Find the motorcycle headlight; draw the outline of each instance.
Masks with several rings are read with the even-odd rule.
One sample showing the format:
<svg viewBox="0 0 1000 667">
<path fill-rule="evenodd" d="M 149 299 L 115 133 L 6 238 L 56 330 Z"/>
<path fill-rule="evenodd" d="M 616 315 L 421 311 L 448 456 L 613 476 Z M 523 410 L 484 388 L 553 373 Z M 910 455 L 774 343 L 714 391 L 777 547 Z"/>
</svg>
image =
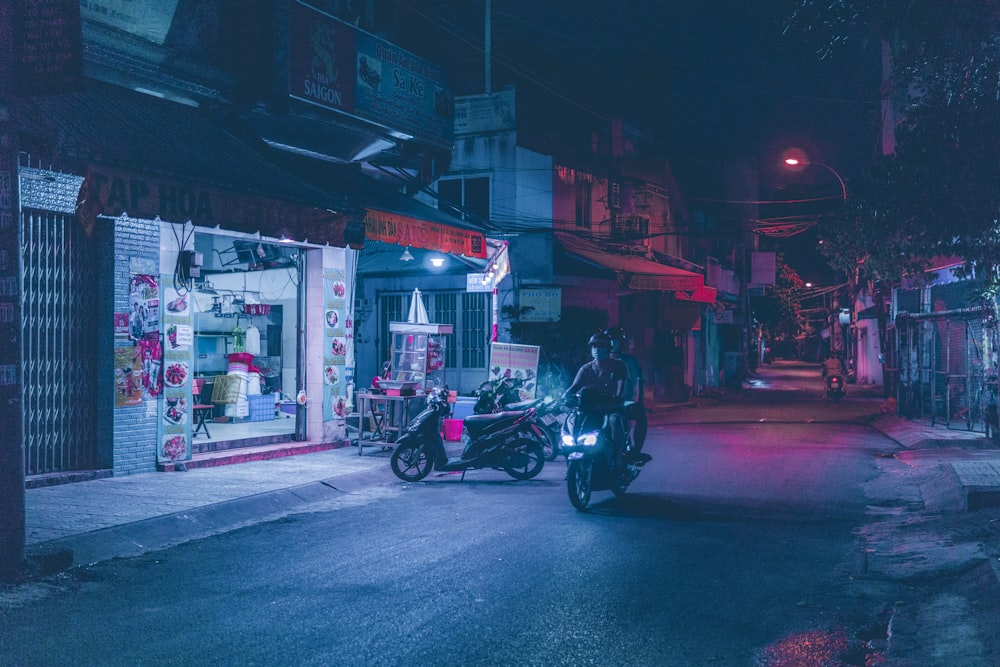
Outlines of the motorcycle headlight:
<svg viewBox="0 0 1000 667">
<path fill-rule="evenodd" d="M 598 436 L 598 432 L 588 432 L 590 433 L 581 434 L 577 439 L 577 444 L 585 446 L 593 446 L 597 444 Z"/>
<path fill-rule="evenodd" d="M 573 439 L 572 435 L 563 433 L 565 434 L 561 434 L 561 442 L 562 446 L 567 446 L 565 447 L 573 446 L 575 443 Z"/>
</svg>

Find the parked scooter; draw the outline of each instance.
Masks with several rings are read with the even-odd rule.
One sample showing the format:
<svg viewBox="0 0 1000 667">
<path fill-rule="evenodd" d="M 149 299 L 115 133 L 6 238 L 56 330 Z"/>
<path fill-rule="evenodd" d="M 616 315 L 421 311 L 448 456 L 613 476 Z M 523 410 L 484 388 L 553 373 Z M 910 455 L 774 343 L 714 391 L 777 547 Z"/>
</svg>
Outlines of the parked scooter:
<svg viewBox="0 0 1000 667">
<path fill-rule="evenodd" d="M 531 399 L 521 402 L 519 392 L 525 381 L 519 378 L 500 378 L 496 380 L 484 382 L 477 393 L 478 397 L 473 409 L 474 414 L 484 414 L 515 410 L 535 409 L 537 419 L 548 440 L 544 447 L 546 461 L 552 461 L 558 456 L 560 433 L 564 411 L 561 402 L 551 399 Z"/>
<path fill-rule="evenodd" d="M 619 436 L 625 441 L 616 445 L 610 418 L 611 413 L 621 409 L 620 403 L 598 390 L 583 388 L 576 397 L 570 397 L 572 411 L 568 414 L 562 427 L 560 447 L 568 460 L 567 489 L 571 503 L 581 511 L 589 505 L 592 491 L 610 490 L 618 497 L 624 496 L 629 485 L 636 479 L 644 462 L 627 464 L 621 453 L 629 450 L 628 429 Z"/>
<path fill-rule="evenodd" d="M 826 375 L 826 396 L 836 401 L 838 401 L 845 396 L 846 392 L 845 379 L 843 375 L 835 373 L 831 373 Z"/>
<path fill-rule="evenodd" d="M 448 458 L 440 430 L 443 420 L 450 412 L 446 388 L 432 390 L 425 409 L 415 417 L 397 441 L 391 459 L 392 472 L 402 480 L 412 482 L 423 480 L 433 469 L 439 472 L 462 472 L 462 480 L 467 469 L 491 468 L 504 471 L 515 479 L 525 480 L 533 478 L 541 472 L 545 462 L 543 447 L 546 437 L 536 422 L 534 409 L 468 416 L 464 421 L 465 447 L 460 457 Z"/>
<path fill-rule="evenodd" d="M 485 414 L 501 412 L 506 409 L 508 405 L 520 402 L 520 390 L 524 383 L 520 378 L 500 377 L 500 378 L 482 383 L 477 393 L 477 400 L 473 408 L 474 414 Z"/>
<path fill-rule="evenodd" d="M 553 461 L 560 453 L 559 443 L 560 441 L 562 424 L 565 418 L 565 405 L 560 401 L 549 398 L 539 398 L 506 405 L 506 410 L 525 410 L 530 408 L 535 410 L 536 422 L 541 428 L 542 433 L 546 436 L 546 441 L 543 447 L 546 461 Z"/>
</svg>

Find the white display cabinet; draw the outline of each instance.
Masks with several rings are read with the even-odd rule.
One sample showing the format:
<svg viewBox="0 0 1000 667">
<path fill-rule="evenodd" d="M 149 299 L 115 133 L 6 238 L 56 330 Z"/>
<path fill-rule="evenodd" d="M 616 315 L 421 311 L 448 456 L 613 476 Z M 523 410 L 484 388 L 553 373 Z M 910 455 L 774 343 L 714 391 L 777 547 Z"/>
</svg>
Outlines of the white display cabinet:
<svg viewBox="0 0 1000 667">
<path fill-rule="evenodd" d="M 447 343 L 447 336 L 453 332 L 453 325 L 435 324 L 420 324 L 397 322 L 390 322 L 389 329 L 392 336 L 390 383 L 402 383 L 418 391 L 425 392 L 436 385 L 445 386 L 445 355 Z"/>
</svg>

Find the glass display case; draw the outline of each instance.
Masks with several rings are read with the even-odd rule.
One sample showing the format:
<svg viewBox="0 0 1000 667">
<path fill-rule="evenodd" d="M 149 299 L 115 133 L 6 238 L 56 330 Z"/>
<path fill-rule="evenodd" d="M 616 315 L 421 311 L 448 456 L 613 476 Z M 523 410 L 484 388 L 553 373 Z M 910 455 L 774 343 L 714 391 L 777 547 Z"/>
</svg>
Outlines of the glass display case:
<svg viewBox="0 0 1000 667">
<path fill-rule="evenodd" d="M 422 392 L 438 384 L 445 385 L 445 358 L 447 335 L 452 333 L 452 325 L 403 323 L 399 322 L 391 322 L 389 327 L 392 338 L 389 383 L 405 383 L 404 388 L 410 388 Z"/>
</svg>

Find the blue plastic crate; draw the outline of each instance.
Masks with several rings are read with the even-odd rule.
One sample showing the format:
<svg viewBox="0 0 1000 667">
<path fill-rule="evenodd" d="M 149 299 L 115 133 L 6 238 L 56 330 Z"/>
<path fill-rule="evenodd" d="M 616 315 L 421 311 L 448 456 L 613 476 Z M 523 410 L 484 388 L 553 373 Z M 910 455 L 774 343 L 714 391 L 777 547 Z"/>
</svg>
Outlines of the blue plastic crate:
<svg viewBox="0 0 1000 667">
<path fill-rule="evenodd" d="M 248 420 L 252 422 L 272 420 L 275 418 L 275 403 L 273 395 L 251 395 L 247 397 L 249 408 Z"/>
</svg>

